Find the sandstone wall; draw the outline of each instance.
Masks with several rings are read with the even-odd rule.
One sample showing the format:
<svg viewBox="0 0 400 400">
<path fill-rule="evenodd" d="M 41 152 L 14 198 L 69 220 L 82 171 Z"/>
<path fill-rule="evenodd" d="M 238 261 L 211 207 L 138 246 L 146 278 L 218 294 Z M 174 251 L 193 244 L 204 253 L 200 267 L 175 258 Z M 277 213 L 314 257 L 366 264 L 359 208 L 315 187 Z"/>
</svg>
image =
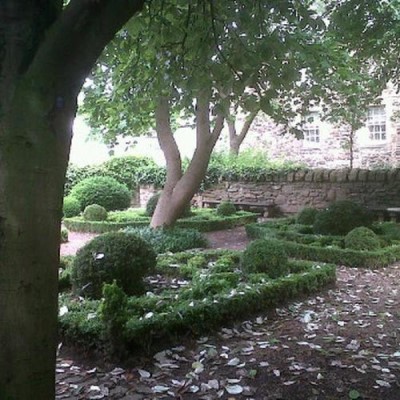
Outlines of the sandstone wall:
<svg viewBox="0 0 400 400">
<path fill-rule="evenodd" d="M 307 206 L 323 208 L 333 201 L 348 199 L 363 204 L 372 209 L 378 209 L 390 207 L 400 207 L 400 169 L 385 170 L 342 169 L 338 170 L 315 169 L 307 171 L 300 171 L 284 174 L 272 174 L 267 182 L 258 183 L 242 182 L 223 182 L 203 192 L 200 197 L 204 200 L 230 200 L 236 202 L 271 204 L 278 206 L 285 213 L 295 213 Z"/>
</svg>

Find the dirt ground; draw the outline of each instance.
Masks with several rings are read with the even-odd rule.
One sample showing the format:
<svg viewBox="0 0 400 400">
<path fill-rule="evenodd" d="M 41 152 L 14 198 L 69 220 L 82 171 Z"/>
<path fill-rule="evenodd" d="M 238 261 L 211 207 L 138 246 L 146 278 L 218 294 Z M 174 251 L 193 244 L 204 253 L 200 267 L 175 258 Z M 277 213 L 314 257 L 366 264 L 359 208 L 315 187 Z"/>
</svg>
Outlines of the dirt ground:
<svg viewBox="0 0 400 400">
<path fill-rule="evenodd" d="M 104 364 L 102 360 L 84 360 L 82 355 L 62 346 L 57 365 L 57 399 L 115 399 L 134 400 L 167 399 L 210 400 L 214 399 L 299 400 L 332 400 L 337 399 L 400 400 L 400 394 L 400 274 L 400 264 L 376 271 L 339 267 L 336 287 L 328 289 L 309 298 L 295 301 L 261 315 L 256 315 L 233 326 L 224 327 L 218 332 L 207 337 L 190 339 L 148 357 L 137 357 L 125 365 Z M 244 248 L 247 242 L 243 227 L 222 232 L 207 234 L 212 248 Z M 71 242 L 89 239 L 78 234 L 70 234 Z M 71 243 L 61 248 L 64 255 L 76 245 Z"/>
</svg>

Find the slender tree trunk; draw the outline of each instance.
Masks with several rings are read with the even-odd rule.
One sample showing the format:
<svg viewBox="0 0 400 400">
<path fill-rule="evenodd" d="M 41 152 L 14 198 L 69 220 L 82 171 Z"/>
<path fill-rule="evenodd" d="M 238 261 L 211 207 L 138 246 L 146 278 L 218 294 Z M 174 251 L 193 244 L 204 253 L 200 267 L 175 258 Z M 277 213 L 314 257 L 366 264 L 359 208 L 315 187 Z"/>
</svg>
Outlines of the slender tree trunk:
<svg viewBox="0 0 400 400">
<path fill-rule="evenodd" d="M 349 140 L 349 150 L 350 166 L 351 170 L 353 168 L 354 156 L 354 128 L 351 128 Z"/>
<path fill-rule="evenodd" d="M 232 117 L 227 119 L 228 128 L 229 132 L 229 151 L 231 155 L 237 156 L 239 155 L 240 147 L 248 133 L 252 123 L 257 115 L 259 111 L 254 111 L 249 114 L 245 119 L 244 123 L 241 130 L 239 134 L 237 133 L 236 124 L 236 119 L 233 115 Z"/>
<path fill-rule="evenodd" d="M 180 154 L 172 133 L 169 121 L 169 110 L 168 103 L 164 100 L 161 108 L 159 107 L 156 113 L 157 122 L 156 126 L 158 139 L 165 156 L 167 165 L 167 174 L 165 186 L 156 208 L 150 225 L 155 228 L 166 226 L 172 226 L 181 215 L 184 209 L 198 190 L 207 170 L 208 165 L 211 154 L 217 140 L 222 130 L 224 122 L 224 116 L 217 116 L 214 127 L 211 131 L 210 110 L 209 99 L 206 93 L 202 93 L 197 99 L 196 126 L 196 148 L 194 154 L 187 170 L 182 174 Z"/>
<path fill-rule="evenodd" d="M 0 308 L 0 399 L 22 399 L 43 400 L 54 399 L 55 357 L 57 334 L 57 298 L 61 211 L 64 179 L 71 137 L 71 123 L 73 116 L 55 112 L 49 114 L 40 106 L 41 100 L 31 89 L 28 102 L 25 92 L 31 84 L 20 84 L 6 113 L 0 120 Z M 72 110 L 77 106 L 72 104 Z"/>
</svg>

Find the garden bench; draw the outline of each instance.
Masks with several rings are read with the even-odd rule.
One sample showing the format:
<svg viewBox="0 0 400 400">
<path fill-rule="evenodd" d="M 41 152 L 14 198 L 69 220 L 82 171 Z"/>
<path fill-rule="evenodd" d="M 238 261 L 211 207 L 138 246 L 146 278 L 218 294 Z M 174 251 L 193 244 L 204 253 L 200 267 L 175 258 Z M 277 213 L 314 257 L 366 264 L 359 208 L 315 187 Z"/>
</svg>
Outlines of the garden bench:
<svg viewBox="0 0 400 400">
<path fill-rule="evenodd" d="M 249 211 L 253 211 L 262 213 L 269 212 L 273 208 L 277 206 L 272 202 L 257 202 L 235 201 L 229 200 L 238 210 Z M 221 200 L 201 198 L 201 208 L 215 208 L 225 200 Z"/>
<path fill-rule="evenodd" d="M 395 208 L 396 207 L 392 208 L 387 208 L 386 210 L 389 216 L 390 220 L 390 221 L 394 222 L 398 222 L 397 221 L 400 215 L 400 208 Z"/>
</svg>

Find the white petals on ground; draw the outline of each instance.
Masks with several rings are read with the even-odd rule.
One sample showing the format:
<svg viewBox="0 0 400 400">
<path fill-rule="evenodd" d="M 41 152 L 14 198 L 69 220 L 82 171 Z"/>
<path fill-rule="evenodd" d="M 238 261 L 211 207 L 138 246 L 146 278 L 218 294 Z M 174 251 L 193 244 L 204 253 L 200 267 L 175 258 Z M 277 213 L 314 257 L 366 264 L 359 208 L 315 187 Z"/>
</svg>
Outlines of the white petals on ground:
<svg viewBox="0 0 400 400">
<path fill-rule="evenodd" d="M 339 268 L 337 286 L 311 298 L 295 302 L 272 311 L 266 316 L 258 315 L 252 319 L 223 328 L 214 335 L 200 338 L 189 347 L 176 346 L 157 353 L 152 359 L 140 360 L 129 369 L 110 368 L 109 372 L 104 372 L 101 367 L 86 369 L 67 359 L 60 360 L 57 365 L 57 400 L 68 400 L 73 398 L 98 399 L 124 399 L 143 400 L 151 398 L 157 400 L 192 398 L 202 400 L 228 399 L 295 398 L 343 398 L 355 400 L 364 398 L 398 400 L 398 378 L 400 374 L 400 349 L 397 341 L 400 336 L 400 291 L 397 287 L 400 280 L 400 267 L 393 266 L 377 271 L 367 271 L 360 269 Z"/>
<path fill-rule="evenodd" d="M 243 391 L 243 387 L 239 385 L 235 384 L 237 385 L 229 385 L 225 387 L 225 390 L 230 394 L 241 394 Z"/>
<path fill-rule="evenodd" d="M 140 376 L 140 377 L 146 379 L 151 377 L 151 373 L 145 370 L 139 369 L 138 368 L 138 372 Z"/>
</svg>

